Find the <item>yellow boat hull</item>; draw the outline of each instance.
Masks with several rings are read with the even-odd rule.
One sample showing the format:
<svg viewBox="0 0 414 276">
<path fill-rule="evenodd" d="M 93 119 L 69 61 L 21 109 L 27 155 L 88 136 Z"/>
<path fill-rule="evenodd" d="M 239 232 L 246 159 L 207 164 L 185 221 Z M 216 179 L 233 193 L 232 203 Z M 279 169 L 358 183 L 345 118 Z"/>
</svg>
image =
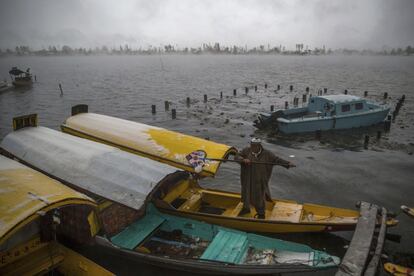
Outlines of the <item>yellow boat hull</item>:
<svg viewBox="0 0 414 276">
<path fill-rule="evenodd" d="M 311 204 L 301 204 L 293 201 L 273 199 L 272 202 L 266 202 L 266 210 L 265 219 L 259 219 L 255 218 L 256 212 L 252 207 L 250 213 L 241 215 L 240 212 L 243 206 L 240 194 L 236 193 L 200 188 L 194 180 L 184 180 L 177 184 L 173 187 L 167 188 L 160 187 L 161 193 L 154 193 L 153 200 L 160 211 L 173 215 L 180 216 L 250 232 L 263 233 L 322 232 L 353 230 L 358 222 L 359 215 L 359 211 Z"/>
</svg>

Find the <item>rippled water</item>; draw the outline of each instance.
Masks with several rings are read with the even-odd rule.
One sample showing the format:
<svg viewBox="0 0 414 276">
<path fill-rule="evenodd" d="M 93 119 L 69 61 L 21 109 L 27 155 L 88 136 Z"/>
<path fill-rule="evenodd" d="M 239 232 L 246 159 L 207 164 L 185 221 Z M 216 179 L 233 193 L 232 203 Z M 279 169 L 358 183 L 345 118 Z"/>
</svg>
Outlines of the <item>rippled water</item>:
<svg viewBox="0 0 414 276">
<path fill-rule="evenodd" d="M 251 135 L 260 136 L 265 140 L 265 147 L 297 164 L 297 168 L 289 170 L 279 167 L 274 170 L 271 188 L 274 197 L 353 208 L 356 201 L 363 200 L 379 204 L 397 212 L 401 204 L 414 206 L 414 156 L 414 114 L 413 109 L 414 57 L 345 57 L 247 56 L 104 56 L 100 57 L 42 57 L 0 58 L 0 79 L 8 79 L 8 70 L 13 66 L 30 67 L 38 82 L 30 90 L 11 90 L 0 94 L 0 139 L 10 132 L 12 117 L 32 113 L 39 113 L 40 124 L 57 129 L 69 114 L 72 105 L 82 103 L 88 104 L 91 111 L 156 125 L 232 145 L 240 148 L 246 146 Z M 258 111 L 268 111 L 271 105 L 282 109 L 285 101 L 292 102 L 294 96 L 301 96 L 308 85 L 315 96 L 317 89 L 327 87 L 330 93 L 339 94 L 348 88 L 349 94 L 362 96 L 365 90 L 369 92 L 368 99 L 383 103 L 382 94 L 387 91 L 390 97 L 385 103 L 394 106 L 398 98 L 405 94 L 406 100 L 389 134 L 384 132 L 380 141 L 375 138 L 377 130 L 382 130 L 381 126 L 355 130 L 323 133 L 321 141 L 315 140 L 314 135 L 276 136 L 266 132 L 257 132 L 252 124 Z M 403 235 L 401 244 L 387 243 L 386 250 L 392 256 L 401 256 L 395 253 L 414 253 L 414 221 L 400 214 L 400 225 L 389 232 Z M 205 185 L 235 191 L 239 190 L 238 176 L 239 166 L 232 164 L 223 164 L 216 179 L 204 180 Z M 164 100 L 172 101 L 172 108 L 177 108 L 177 120 L 171 120 L 171 113 L 164 111 Z M 329 235 L 333 240 L 322 246 L 333 252 L 344 251 L 333 248 L 337 235 Z M 372 135 L 369 147 L 366 151 L 362 146 L 364 134 Z M 157 104 L 157 114 L 151 115 L 151 104 Z M 191 97 L 191 107 L 186 107 L 186 97 Z M 60 95 L 58 83 L 62 83 L 64 94 Z M 203 103 L 203 94 L 208 94 L 208 103 Z M 250 86 L 249 94 L 245 95 L 244 86 Z M 278 83 L 283 87 L 280 91 L 274 91 Z M 321 240 L 319 236 L 318 244 L 308 241 L 312 246 L 318 246 Z M 290 93 L 288 86 L 294 84 L 294 91 Z M 350 239 L 350 233 L 338 235 Z M 253 85 L 258 85 L 258 92 L 254 92 Z M 233 97 L 233 89 L 237 89 L 237 96 Z M 268 83 L 268 89 L 264 90 L 264 83 Z M 223 100 L 218 96 L 223 91 Z"/>
</svg>

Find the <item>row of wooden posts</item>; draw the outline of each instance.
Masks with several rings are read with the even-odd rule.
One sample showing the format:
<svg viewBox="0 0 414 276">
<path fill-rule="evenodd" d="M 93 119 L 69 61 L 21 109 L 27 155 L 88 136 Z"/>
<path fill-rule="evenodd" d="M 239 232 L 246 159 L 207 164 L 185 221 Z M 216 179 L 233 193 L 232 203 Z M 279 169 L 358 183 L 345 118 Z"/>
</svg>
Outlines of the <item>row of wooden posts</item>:
<svg viewBox="0 0 414 276">
<path fill-rule="evenodd" d="M 317 94 L 320 95 L 327 94 L 328 88 L 318 89 Z M 293 106 L 296 107 L 299 105 L 299 98 L 294 96 L 293 102 Z M 303 94 L 302 97 L 302 103 L 307 103 L 308 94 Z M 190 97 L 186 97 L 186 103 L 187 107 L 191 106 L 191 101 Z M 208 98 L 207 94 L 203 94 L 203 102 L 207 104 Z M 170 103 L 171 102 L 165 101 L 165 111 L 168 111 Z M 175 119 L 176 117 L 176 109 L 171 109 L 172 113 L 172 118 Z M 156 114 L 156 105 L 152 105 L 151 110 L 152 110 L 152 114 Z M 285 109 L 289 109 L 289 102 L 285 100 L 285 106 L 284 104 Z M 245 86 L 245 94 L 249 94 L 249 87 Z M 273 112 L 275 108 L 275 105 L 270 105 L 270 111 Z M 386 91 L 383 96 L 384 100 L 388 98 L 388 94 Z M 237 96 L 237 89 L 233 89 L 233 96 Z M 253 87 L 256 93 L 259 86 L 255 85 Z M 293 91 L 293 85 L 289 85 L 289 91 Z M 364 91 L 364 97 L 368 97 L 368 91 Z M 223 91 L 220 91 L 220 99 L 224 98 L 223 97 Z M 267 89 L 269 84 L 265 83 L 263 88 Z M 345 89 L 343 94 L 347 95 L 349 90 Z M 61 94 L 63 94 L 61 84 L 58 85 L 61 91 Z M 306 87 L 305 90 L 309 94 L 310 88 Z M 281 87 L 278 83 L 277 90 L 280 90 Z M 312 97 L 311 93 L 308 98 Z"/>
</svg>

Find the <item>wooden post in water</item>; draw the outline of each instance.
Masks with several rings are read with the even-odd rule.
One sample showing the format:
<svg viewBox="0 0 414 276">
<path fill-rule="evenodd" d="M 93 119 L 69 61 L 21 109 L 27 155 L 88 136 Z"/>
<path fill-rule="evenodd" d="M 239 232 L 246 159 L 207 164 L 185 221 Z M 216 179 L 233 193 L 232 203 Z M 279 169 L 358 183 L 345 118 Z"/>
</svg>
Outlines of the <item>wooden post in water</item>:
<svg viewBox="0 0 414 276">
<path fill-rule="evenodd" d="M 387 118 L 388 119 L 384 121 L 384 130 L 385 132 L 389 132 L 390 130 L 391 125 L 392 117 L 391 115 L 388 115 Z"/>
<path fill-rule="evenodd" d="M 208 102 L 207 101 L 207 96 L 208 95 L 204 94 L 204 103 Z"/>
<path fill-rule="evenodd" d="M 381 138 L 381 133 L 382 135 L 381 131 L 377 131 L 377 139 L 380 140 Z"/>
<path fill-rule="evenodd" d="M 63 95 L 63 91 L 62 86 L 59 82 L 60 95 L 62 96 Z"/>
<path fill-rule="evenodd" d="M 369 135 L 365 135 L 364 140 L 364 148 L 367 149 L 368 149 L 369 141 L 370 138 Z"/>
<path fill-rule="evenodd" d="M 321 130 L 316 130 L 315 133 L 315 137 L 317 140 L 321 140 L 322 132 Z"/>
<path fill-rule="evenodd" d="M 171 112 L 172 118 L 172 119 L 176 119 L 176 109 L 172 109 L 172 114 Z"/>
<path fill-rule="evenodd" d="M 186 100 L 186 104 L 188 108 L 190 105 L 190 97 L 187 97 Z"/>
<path fill-rule="evenodd" d="M 169 101 L 165 101 L 164 104 L 165 102 L 165 111 L 168 111 L 169 109 Z"/>
<path fill-rule="evenodd" d="M 273 112 L 274 110 L 274 105 L 271 105 L 270 107 L 270 111 Z"/>
<path fill-rule="evenodd" d="M 156 105 L 153 105 L 151 106 L 152 114 L 156 114 Z"/>
<path fill-rule="evenodd" d="M 235 88 L 233 91 L 233 96 L 236 96 L 237 92 L 237 90 Z"/>
</svg>

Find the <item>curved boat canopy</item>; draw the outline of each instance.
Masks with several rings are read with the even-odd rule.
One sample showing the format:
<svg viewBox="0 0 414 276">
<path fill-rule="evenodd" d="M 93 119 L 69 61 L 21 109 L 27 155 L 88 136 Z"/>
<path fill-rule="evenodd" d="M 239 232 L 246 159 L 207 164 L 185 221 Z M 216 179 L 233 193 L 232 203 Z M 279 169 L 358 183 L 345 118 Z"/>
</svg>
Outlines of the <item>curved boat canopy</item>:
<svg viewBox="0 0 414 276">
<path fill-rule="evenodd" d="M 159 182 L 169 174 L 175 172 L 176 168 L 142 157 L 127 153 L 116 148 L 77 137 L 47 128 L 40 127 L 25 127 L 8 134 L 2 141 L 1 146 L 6 152 L 40 170 L 74 186 L 135 209 L 140 209 L 143 205 L 147 196 Z"/>
<path fill-rule="evenodd" d="M 208 158 L 219 159 L 227 158 L 231 154 L 236 153 L 236 149 L 227 145 L 218 143 L 153 126 L 108 116 L 92 113 L 81 113 L 77 114 L 73 110 L 80 106 L 75 106 L 72 110 L 73 116 L 69 117 L 61 127 L 64 132 L 108 144 L 136 154 L 150 158 L 176 167 L 187 171 L 194 172 L 194 168 L 188 163 L 186 156 L 195 151 L 202 150 L 206 152 Z M 208 166 L 204 166 L 200 174 L 204 176 L 214 176 L 220 165 L 221 161 L 209 161 Z M 84 108 L 81 112 L 87 112 L 87 106 L 79 105 Z"/>
<path fill-rule="evenodd" d="M 22 227 L 35 219 L 45 212 L 62 206 L 84 204 L 96 207 L 94 200 L 65 186 L 59 182 L 15 161 L 0 155 L 0 245 L 4 242 L 18 230 Z"/>
</svg>

